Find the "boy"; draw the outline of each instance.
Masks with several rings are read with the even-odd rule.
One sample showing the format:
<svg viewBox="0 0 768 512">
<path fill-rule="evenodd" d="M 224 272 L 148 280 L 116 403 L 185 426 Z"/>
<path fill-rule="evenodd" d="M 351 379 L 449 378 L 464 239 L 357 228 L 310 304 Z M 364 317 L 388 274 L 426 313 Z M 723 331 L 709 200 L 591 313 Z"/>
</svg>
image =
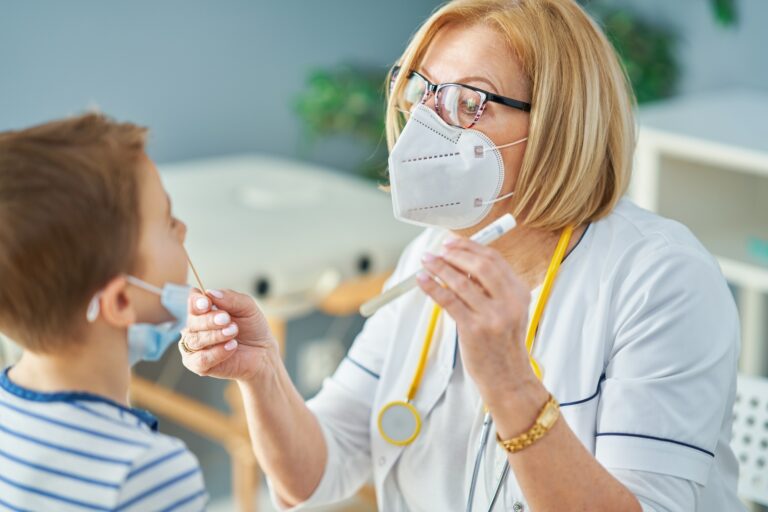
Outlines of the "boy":
<svg viewBox="0 0 768 512">
<path fill-rule="evenodd" d="M 144 152 L 146 129 L 131 124 L 115 122 L 95 113 L 12 132 L 0 133 L 0 330 L 24 347 L 20 362 L 0 374 L 0 510 L 68 511 L 73 510 L 202 510 L 208 502 L 198 462 L 181 441 L 156 432 L 156 420 L 149 413 L 129 408 L 127 399 L 131 364 L 142 359 L 157 359 L 176 339 L 185 322 L 188 291 L 184 224 L 173 217 L 156 168 Z"/>
</svg>

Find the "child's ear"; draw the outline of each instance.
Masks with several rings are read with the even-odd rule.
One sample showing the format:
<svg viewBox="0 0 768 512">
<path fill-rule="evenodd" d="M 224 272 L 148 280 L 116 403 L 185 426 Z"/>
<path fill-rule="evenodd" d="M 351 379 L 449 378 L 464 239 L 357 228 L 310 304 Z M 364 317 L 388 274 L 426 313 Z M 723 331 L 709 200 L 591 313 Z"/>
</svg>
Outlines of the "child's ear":
<svg viewBox="0 0 768 512">
<path fill-rule="evenodd" d="M 125 328 L 136 322 L 136 314 L 134 306 L 127 291 L 128 283 L 124 276 L 113 278 L 102 291 L 100 300 L 101 316 L 107 323 L 115 327 Z"/>
</svg>

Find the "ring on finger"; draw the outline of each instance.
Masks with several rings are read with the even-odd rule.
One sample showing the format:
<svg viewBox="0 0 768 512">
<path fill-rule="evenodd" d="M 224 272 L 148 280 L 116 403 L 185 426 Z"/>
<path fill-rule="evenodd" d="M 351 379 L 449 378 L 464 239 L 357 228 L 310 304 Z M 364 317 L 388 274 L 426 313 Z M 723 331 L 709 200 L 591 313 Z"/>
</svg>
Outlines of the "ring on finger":
<svg viewBox="0 0 768 512">
<path fill-rule="evenodd" d="M 192 349 L 188 346 L 183 338 L 182 338 L 179 343 L 181 347 L 184 352 L 189 354 L 193 353 L 197 351 Z"/>
</svg>

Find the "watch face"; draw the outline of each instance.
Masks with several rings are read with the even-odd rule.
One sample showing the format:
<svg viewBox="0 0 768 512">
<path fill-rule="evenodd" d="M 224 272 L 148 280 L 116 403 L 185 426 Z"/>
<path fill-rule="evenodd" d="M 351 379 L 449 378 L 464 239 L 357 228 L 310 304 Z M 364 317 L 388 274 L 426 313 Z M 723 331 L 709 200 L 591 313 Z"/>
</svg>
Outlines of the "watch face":
<svg viewBox="0 0 768 512">
<path fill-rule="evenodd" d="M 557 406 L 552 406 L 551 404 L 547 404 L 547 405 L 540 415 L 539 422 L 544 428 L 548 429 L 552 427 L 558 417 L 559 413 Z"/>
</svg>

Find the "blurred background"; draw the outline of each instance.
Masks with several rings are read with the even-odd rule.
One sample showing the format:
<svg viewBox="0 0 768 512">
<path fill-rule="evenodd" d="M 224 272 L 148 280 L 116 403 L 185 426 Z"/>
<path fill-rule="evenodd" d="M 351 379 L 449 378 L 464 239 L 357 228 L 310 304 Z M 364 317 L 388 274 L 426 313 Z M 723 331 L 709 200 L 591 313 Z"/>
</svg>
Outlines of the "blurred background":
<svg viewBox="0 0 768 512">
<path fill-rule="evenodd" d="M 441 3 L 435 0 L 342 1 L 182 0 L 112 2 L 85 0 L 27 2 L 0 0 L 0 132 L 92 109 L 151 127 L 150 155 L 159 165 L 180 217 L 190 225 L 189 248 L 208 287 L 231 287 L 251 292 L 273 316 L 276 330 L 284 334 L 286 362 L 303 394 L 311 396 L 344 355 L 363 322 L 354 312 L 362 299 L 374 293 L 416 230 L 392 221 L 388 196 L 376 188 L 383 180 L 387 153 L 383 133 L 383 86 L 387 72 L 421 22 Z M 621 56 L 638 97 L 641 132 L 632 196 L 639 204 L 686 222 L 721 260 L 744 317 L 744 374 L 768 375 L 766 294 L 768 286 L 768 49 L 768 2 L 762 0 L 593 0 L 581 2 L 604 27 Z M 158 364 L 137 367 L 142 384 L 134 391 L 137 403 L 160 413 L 162 430 L 183 438 L 200 457 L 215 509 L 228 510 L 255 498 L 261 510 L 270 510 L 263 491 L 250 496 L 245 488 L 259 476 L 240 445 L 223 443 L 220 433 L 238 424 L 237 398 L 224 382 L 196 378 L 183 370 L 174 352 Z M 762 469 L 768 457 L 768 416 L 760 456 L 757 438 L 737 430 L 737 438 L 748 447 L 741 455 L 743 467 Z M 768 491 L 768 483 L 752 476 L 742 492 L 755 500 L 760 485 Z M 371 510 L 370 495 L 363 494 L 344 506 L 351 510 Z M 211 233 L 210 218 L 229 220 L 224 233 Z M 196 403 L 178 402 L 178 396 L 192 397 Z"/>
</svg>

